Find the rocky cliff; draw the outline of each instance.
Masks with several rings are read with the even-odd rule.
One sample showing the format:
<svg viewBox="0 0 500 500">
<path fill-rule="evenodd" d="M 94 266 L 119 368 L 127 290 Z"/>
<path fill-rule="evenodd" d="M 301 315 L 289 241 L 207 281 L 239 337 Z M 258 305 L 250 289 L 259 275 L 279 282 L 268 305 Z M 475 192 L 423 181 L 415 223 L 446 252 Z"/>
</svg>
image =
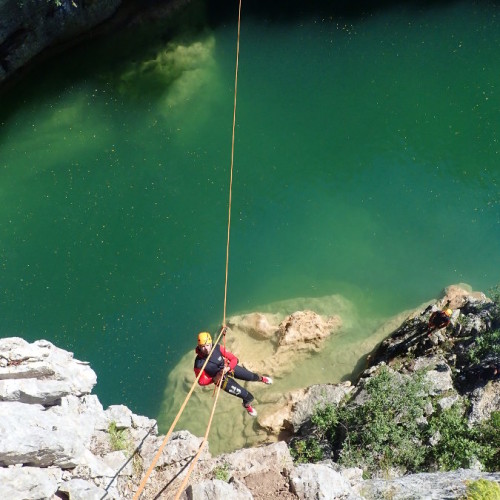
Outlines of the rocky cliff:
<svg viewBox="0 0 500 500">
<path fill-rule="evenodd" d="M 429 394 L 420 394 L 419 399 L 434 398 L 419 418 L 420 429 L 428 428 L 434 412 L 448 408 L 458 401 L 466 401 L 466 416 L 472 429 L 500 410 L 499 352 L 497 340 L 485 347 L 484 337 L 499 327 L 498 305 L 481 294 L 473 294 L 462 288 L 449 288 L 443 299 L 411 314 L 371 355 L 370 364 L 356 383 L 327 384 L 310 387 L 291 398 L 289 409 L 275 418 L 277 427 L 287 427 L 294 438 L 213 457 L 206 447 L 181 499 L 262 499 L 323 498 L 327 499 L 418 498 L 460 498 L 466 493 L 467 481 L 482 479 L 500 484 L 500 465 L 487 470 L 474 456 L 462 468 L 444 473 L 437 462 L 428 470 L 417 473 L 402 467 L 384 468 L 367 478 L 368 464 L 343 462 L 342 441 L 326 439 L 311 416 L 325 404 L 334 409 L 352 404 L 362 408 L 369 400 L 367 388 L 381 370 L 389 370 L 403 380 L 424 369 Z M 73 355 L 42 339 L 31 344 L 19 338 L 0 339 L 0 495 L 7 499 L 131 499 L 163 440 L 153 419 L 133 414 L 126 406 L 114 406 L 104 409 L 92 390 L 96 382 L 96 375 L 88 364 L 74 359 Z M 186 431 L 179 431 L 172 435 L 153 471 L 141 499 L 173 498 L 202 440 Z M 307 464 L 294 443 L 312 437 L 325 441 L 320 454 Z M 428 331 L 428 316 L 446 304 L 454 310 L 450 323 L 444 328 Z M 423 449 L 435 447 L 447 437 L 433 435 L 432 440 L 415 444 Z M 301 331 L 301 326 L 295 323 L 294 335 Z M 290 319 L 296 322 L 301 315 L 295 313 Z M 404 421 L 401 413 L 394 418 Z"/>
<path fill-rule="evenodd" d="M 0 83 L 12 75 L 37 55 L 46 49 L 75 38 L 112 16 L 120 5 L 122 0 L 23 0 L 0 0 Z"/>
</svg>

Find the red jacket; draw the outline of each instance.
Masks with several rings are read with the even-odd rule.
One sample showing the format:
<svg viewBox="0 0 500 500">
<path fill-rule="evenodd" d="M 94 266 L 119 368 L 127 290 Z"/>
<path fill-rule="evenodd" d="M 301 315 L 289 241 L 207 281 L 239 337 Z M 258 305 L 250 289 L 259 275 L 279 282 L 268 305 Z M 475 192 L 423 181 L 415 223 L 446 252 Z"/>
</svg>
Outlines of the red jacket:
<svg viewBox="0 0 500 500">
<path fill-rule="evenodd" d="M 208 385 L 213 383 L 213 379 L 220 370 L 228 365 L 231 372 L 238 363 L 238 358 L 222 346 L 216 345 L 214 350 L 198 381 L 199 385 Z M 194 372 L 197 377 L 202 367 L 205 362 L 206 358 L 201 356 L 197 347 L 196 351 L 197 355 L 194 364 Z"/>
</svg>

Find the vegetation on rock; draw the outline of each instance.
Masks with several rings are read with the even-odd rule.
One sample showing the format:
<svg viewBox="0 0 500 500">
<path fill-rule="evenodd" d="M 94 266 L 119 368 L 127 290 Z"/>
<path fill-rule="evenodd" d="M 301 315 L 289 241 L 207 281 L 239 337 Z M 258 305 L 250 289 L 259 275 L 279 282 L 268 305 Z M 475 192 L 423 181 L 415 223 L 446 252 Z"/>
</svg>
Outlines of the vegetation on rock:
<svg viewBox="0 0 500 500">
<path fill-rule="evenodd" d="M 490 481 L 483 479 L 478 479 L 480 480 L 468 482 L 467 487 L 466 500 L 500 500 L 500 486 L 497 482 Z"/>
<path fill-rule="evenodd" d="M 416 372 L 412 378 L 383 367 L 376 375 L 368 380 L 364 389 L 366 393 L 365 402 L 349 400 L 338 406 L 328 404 L 317 408 L 311 419 L 314 429 L 313 435 L 303 439 L 297 439 L 291 442 L 292 453 L 296 462 L 315 462 L 324 458 L 324 451 L 331 449 L 331 455 L 340 465 L 363 468 L 366 476 L 372 476 L 381 471 L 389 472 L 394 469 L 404 473 L 436 470 L 452 470 L 462 467 L 466 468 L 478 461 L 485 470 L 495 471 L 499 466 L 500 434 L 500 412 L 493 412 L 490 419 L 473 427 L 469 426 L 464 405 L 459 402 L 444 410 L 438 410 L 438 398 L 429 398 L 425 378 L 425 371 Z"/>
</svg>

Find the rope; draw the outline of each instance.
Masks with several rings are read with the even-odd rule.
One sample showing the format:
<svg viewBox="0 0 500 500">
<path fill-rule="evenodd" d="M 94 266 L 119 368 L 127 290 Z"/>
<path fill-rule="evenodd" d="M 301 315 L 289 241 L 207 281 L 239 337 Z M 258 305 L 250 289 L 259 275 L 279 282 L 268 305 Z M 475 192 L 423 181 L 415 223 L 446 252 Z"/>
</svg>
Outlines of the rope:
<svg viewBox="0 0 500 500">
<path fill-rule="evenodd" d="M 183 491 L 198 460 L 208 440 L 208 436 L 211 426 L 216 407 L 222 384 L 222 379 L 218 386 L 215 399 L 210 417 L 204 437 L 202 442 L 197 453 L 193 459 L 187 472 L 185 477 L 176 494 L 174 500 L 178 500 Z"/>
<path fill-rule="evenodd" d="M 238 77 L 239 55 L 240 36 L 241 16 L 241 10 L 242 0 L 239 0 L 238 23 L 236 57 L 235 80 L 234 102 L 233 113 L 232 137 L 231 150 L 230 184 L 229 189 L 228 227 L 227 235 L 226 258 L 225 280 L 224 299 L 223 322 L 224 327 L 226 324 L 226 315 L 227 293 L 228 273 L 229 251 L 231 216 L 232 190 L 234 157 L 235 126 L 236 120 L 237 90 Z"/>
<path fill-rule="evenodd" d="M 138 500 L 159 458 L 182 414 L 216 346 L 219 342 L 221 337 L 224 336 L 224 347 L 225 345 L 225 334 L 228 278 L 229 249 L 231 217 L 232 190 L 234 159 L 234 146 L 236 115 L 237 89 L 241 18 L 241 12 L 242 0 L 239 0 L 237 42 L 235 80 L 235 89 L 233 113 L 230 175 L 229 196 L 228 223 L 226 254 L 224 297 L 223 317 L 222 330 L 214 343 L 211 350 L 190 389 L 156 454 L 150 466 L 146 472 L 132 500 Z M 189 479 L 192 472 L 207 441 L 219 395 L 222 383 L 219 383 L 210 418 L 207 427 L 205 435 L 199 449 L 192 462 L 174 500 L 178 500 Z"/>
<path fill-rule="evenodd" d="M 213 346 L 202 367 L 198 375 L 192 385 L 178 412 L 158 450 L 150 466 L 146 472 L 132 500 L 138 500 L 154 468 L 160 457 L 163 450 L 166 445 L 186 406 L 202 374 L 205 367 L 209 360 L 211 355 L 220 339 L 223 334 L 223 330 L 222 330 Z"/>
</svg>

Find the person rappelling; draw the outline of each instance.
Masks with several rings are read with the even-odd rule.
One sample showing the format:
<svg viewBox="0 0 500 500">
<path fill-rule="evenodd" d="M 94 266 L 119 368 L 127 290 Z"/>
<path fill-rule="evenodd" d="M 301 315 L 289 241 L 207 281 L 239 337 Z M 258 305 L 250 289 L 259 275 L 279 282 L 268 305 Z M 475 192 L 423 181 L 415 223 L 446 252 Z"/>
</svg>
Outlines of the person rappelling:
<svg viewBox="0 0 500 500">
<path fill-rule="evenodd" d="M 235 378 L 239 380 L 261 382 L 268 385 L 273 383 L 272 377 L 266 376 L 261 376 L 243 367 L 238 364 L 238 358 L 223 346 L 216 344 L 211 355 L 212 347 L 212 336 L 207 332 L 200 332 L 198 336 L 194 366 L 194 372 L 196 376 L 202 371 L 198 381 L 199 385 L 206 386 L 212 384 L 220 385 L 222 390 L 242 399 L 243 406 L 251 417 L 257 417 L 257 412 L 251 404 L 255 397 L 247 390 L 235 381 Z M 209 355 L 209 359 L 204 369 L 202 370 L 204 364 Z M 226 326 L 221 333 L 225 334 Z"/>
<path fill-rule="evenodd" d="M 450 323 L 450 319 L 452 315 L 452 310 L 447 307 L 442 310 L 435 311 L 430 315 L 428 323 L 427 332 L 430 336 L 432 332 L 446 327 Z"/>
</svg>

